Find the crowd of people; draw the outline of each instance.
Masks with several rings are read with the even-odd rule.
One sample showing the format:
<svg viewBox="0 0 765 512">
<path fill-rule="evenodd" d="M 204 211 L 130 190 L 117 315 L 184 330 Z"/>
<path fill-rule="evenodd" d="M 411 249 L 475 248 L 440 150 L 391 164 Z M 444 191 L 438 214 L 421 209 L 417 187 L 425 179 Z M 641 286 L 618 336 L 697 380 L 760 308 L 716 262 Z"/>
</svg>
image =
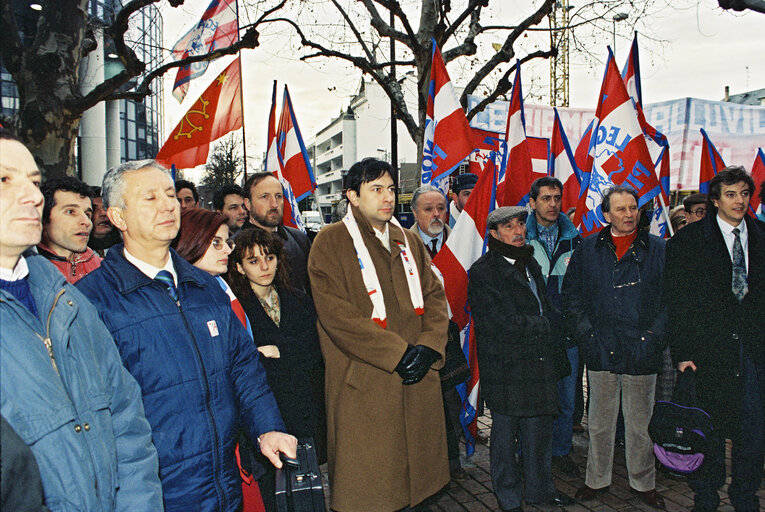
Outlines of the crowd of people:
<svg viewBox="0 0 765 512">
<path fill-rule="evenodd" d="M 443 281 L 430 262 L 442 250 L 478 179 L 471 173 L 455 178 L 450 201 L 439 189 L 425 184 L 414 192 L 411 204 L 415 224 L 407 230 L 396 219 L 397 175 L 389 164 L 369 157 L 348 170 L 344 210 L 313 239 L 283 223 L 283 187 L 271 173 L 253 173 L 242 186 L 228 185 L 215 191 L 212 210 L 203 209 L 194 183 L 172 179 L 169 171 L 153 160 L 126 162 L 106 172 L 101 187 L 90 187 L 72 176 L 44 181 L 33 156 L 13 134 L 0 128 L 0 378 L 2 425 L 2 508 L 10 510 L 275 511 L 275 470 L 295 456 L 298 439 L 312 438 L 320 463 L 327 461 L 333 511 L 417 511 L 452 480 L 466 477 L 460 452 L 462 406 L 456 387 L 470 376 L 457 325 L 450 321 Z M 609 492 L 616 437 L 624 437 L 629 486 L 646 505 L 660 509 L 666 506 L 656 487 L 656 468 L 648 426 L 655 400 L 670 398 L 676 372 L 694 372 L 698 405 L 710 414 L 715 429 L 702 468 L 689 476 L 696 512 L 716 511 L 725 479 L 725 441 L 732 440 L 730 500 L 736 512 L 760 511 L 757 493 L 762 481 L 765 383 L 765 224 L 746 214 L 755 185 L 743 167 L 728 167 L 714 176 L 708 195 L 692 194 L 672 216 L 675 233 L 668 241 L 648 233 L 634 189 L 614 185 L 602 198 L 606 228 L 584 240 L 561 205 L 563 186 L 554 176 L 536 179 L 529 192 L 529 205 L 496 207 L 487 217 L 487 251 L 470 267 L 467 284 L 481 378 L 481 402 L 491 411 L 490 464 L 493 491 L 502 510 L 521 512 L 523 503 L 564 506 Z M 571 456 L 573 432 L 580 428 L 583 367 L 587 374 L 589 443 L 584 484 L 572 498 L 556 489 L 552 468 L 580 477 Z"/>
</svg>

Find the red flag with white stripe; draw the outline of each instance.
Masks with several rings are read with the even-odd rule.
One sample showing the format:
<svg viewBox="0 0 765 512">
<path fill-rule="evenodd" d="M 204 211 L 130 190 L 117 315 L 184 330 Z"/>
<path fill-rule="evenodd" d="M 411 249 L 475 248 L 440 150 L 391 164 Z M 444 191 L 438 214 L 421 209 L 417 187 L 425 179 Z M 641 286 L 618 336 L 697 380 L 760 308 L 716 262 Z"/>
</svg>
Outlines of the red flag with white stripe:
<svg viewBox="0 0 765 512">
<path fill-rule="evenodd" d="M 462 413 L 460 417 L 466 440 L 466 451 L 468 455 L 473 451 L 477 425 L 477 415 L 480 381 L 475 338 L 471 325 L 467 297 L 468 271 L 471 266 L 486 250 L 486 219 L 495 206 L 496 200 L 496 166 L 492 157 L 488 162 L 445 244 L 432 261 L 442 274 L 445 291 L 452 315 L 451 320 L 457 324 L 462 332 L 462 348 L 470 368 L 470 377 L 468 381 L 457 388 L 462 400 Z"/>
<path fill-rule="evenodd" d="M 759 214 L 765 213 L 760 199 L 761 187 L 765 179 L 765 153 L 762 148 L 758 148 L 758 152 L 751 170 L 751 175 L 755 183 L 755 191 L 750 200 L 749 214 L 755 217 Z"/>
<path fill-rule="evenodd" d="M 442 188 L 443 180 L 449 176 L 474 149 L 473 132 L 455 93 L 440 51 L 432 38 L 432 58 L 428 100 L 427 101 L 421 177 L 421 184 L 430 184 Z"/>
<path fill-rule="evenodd" d="M 549 174 L 560 180 L 563 185 L 563 191 L 561 209 L 564 212 L 570 208 L 576 206 L 578 200 L 580 189 L 580 172 L 576 165 L 575 159 L 561 121 L 557 108 L 553 112 L 555 112 L 553 129 L 551 141 L 549 167 Z"/>
<path fill-rule="evenodd" d="M 579 227 L 581 233 L 585 236 L 600 230 L 606 223 L 601 210 L 601 203 L 604 192 L 613 185 L 629 186 L 636 190 L 639 198 L 638 203 L 639 207 L 651 200 L 661 193 L 661 189 L 655 170 L 653 161 L 640 125 L 634 103 L 629 95 L 609 48 L 609 56 L 597 106 L 594 127 L 582 181 L 583 192 L 579 198 L 574 224 Z"/>
<path fill-rule="evenodd" d="M 532 161 L 530 147 L 526 134 L 521 82 L 521 71 L 520 62 L 517 62 L 505 133 L 506 151 L 506 156 L 503 160 L 504 185 L 499 187 L 498 198 L 500 205 L 504 206 L 527 205 L 530 187 L 534 180 L 547 174 L 546 164 L 541 172 L 535 172 Z"/>
</svg>

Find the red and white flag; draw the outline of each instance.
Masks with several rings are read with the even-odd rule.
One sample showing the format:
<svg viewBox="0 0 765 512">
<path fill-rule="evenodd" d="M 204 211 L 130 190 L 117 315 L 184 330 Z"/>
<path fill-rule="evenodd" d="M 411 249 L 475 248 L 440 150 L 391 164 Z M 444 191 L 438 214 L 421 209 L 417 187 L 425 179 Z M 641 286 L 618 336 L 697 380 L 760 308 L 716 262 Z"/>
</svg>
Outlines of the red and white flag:
<svg viewBox="0 0 765 512">
<path fill-rule="evenodd" d="M 462 399 L 462 413 L 460 417 L 466 440 L 466 451 L 468 455 L 473 451 L 477 425 L 477 415 L 480 379 L 474 333 L 471 327 L 467 298 L 468 270 L 472 265 L 486 250 L 486 220 L 496 203 L 496 166 L 493 158 L 488 161 L 450 235 L 446 242 L 432 261 L 443 277 L 445 291 L 452 316 L 451 320 L 457 324 L 462 332 L 462 348 L 470 368 L 470 377 L 467 383 L 459 385 L 457 389 Z"/>
<path fill-rule="evenodd" d="M 498 202 L 503 206 L 527 205 L 529 198 L 530 187 L 534 180 L 547 174 L 547 156 L 545 152 L 545 165 L 540 172 L 535 172 L 532 160 L 530 146 L 526 135 L 521 82 L 521 73 L 520 60 L 516 65 L 516 70 L 509 107 L 505 138 L 506 150 L 500 175 L 504 175 L 504 184 L 498 185 Z"/>
<path fill-rule="evenodd" d="M 553 112 L 555 112 L 550 152 L 548 173 L 561 181 L 563 185 L 563 189 L 561 209 L 564 212 L 570 208 L 576 206 L 579 195 L 581 183 L 580 172 L 576 165 L 575 159 L 567 137 L 562 124 L 557 108 Z"/>
<path fill-rule="evenodd" d="M 290 184 L 298 202 L 311 194 L 316 187 L 316 181 L 314 177 L 309 157 L 300 131 L 287 86 L 285 84 L 281 116 L 276 134 L 278 151 L 281 159 L 284 177 Z"/>
<path fill-rule="evenodd" d="M 606 222 L 602 214 L 601 205 L 603 195 L 607 189 L 614 185 L 629 186 L 636 190 L 639 198 L 638 203 L 639 207 L 656 197 L 662 191 L 655 171 L 654 164 L 639 122 L 635 105 L 627 90 L 609 48 L 609 56 L 596 110 L 594 125 L 589 147 L 587 161 L 582 178 L 582 191 L 580 195 L 574 223 L 584 236 L 598 231 Z"/>
<path fill-rule="evenodd" d="M 269 115 L 267 133 L 267 148 L 265 164 L 265 172 L 270 172 L 279 180 L 282 185 L 284 197 L 283 218 L 283 224 L 298 229 L 305 232 L 305 228 L 302 222 L 297 202 L 290 183 L 284 175 L 283 159 L 279 151 L 276 127 L 276 98 L 277 84 L 274 80 L 272 96 L 272 104 Z"/>
<path fill-rule="evenodd" d="M 178 40 L 171 51 L 172 58 L 177 61 L 190 56 L 204 55 L 218 48 L 227 47 L 239 40 L 238 29 L 238 8 L 236 0 L 212 0 L 208 6 L 197 24 Z M 205 73 L 209 63 L 207 60 L 180 67 L 177 72 L 172 94 L 178 101 L 182 102 L 189 88 L 189 82 Z"/>
<path fill-rule="evenodd" d="M 472 131 L 462 108 L 457 99 L 441 54 L 434 39 L 432 39 L 432 60 L 428 98 L 427 102 L 421 176 L 421 184 L 431 184 L 443 190 L 446 184 L 445 180 L 475 148 Z"/>
</svg>

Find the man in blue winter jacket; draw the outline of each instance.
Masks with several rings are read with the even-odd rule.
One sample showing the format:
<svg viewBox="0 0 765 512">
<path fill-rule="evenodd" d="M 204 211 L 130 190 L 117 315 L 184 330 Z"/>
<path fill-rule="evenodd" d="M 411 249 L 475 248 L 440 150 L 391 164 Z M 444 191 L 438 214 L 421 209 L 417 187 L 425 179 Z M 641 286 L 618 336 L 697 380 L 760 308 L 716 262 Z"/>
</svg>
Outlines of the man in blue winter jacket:
<svg viewBox="0 0 765 512">
<path fill-rule="evenodd" d="M 581 240 L 581 236 L 567 216 L 561 212 L 563 185 L 557 178 L 546 176 L 533 181 L 529 194 L 529 204 L 532 209 L 526 220 L 526 240 L 534 249 L 534 258 L 541 268 L 546 287 L 544 292 L 551 306 L 551 315 L 561 316 L 563 309 L 561 295 L 563 279 L 572 255 Z M 579 359 L 579 352 L 575 341 L 563 332 L 551 333 L 565 340 L 566 353 L 571 367 L 571 373 L 557 382 L 558 397 L 560 411 L 553 424 L 552 439 L 552 463 L 555 468 L 572 476 L 579 476 L 578 468 L 570 457 L 572 446 L 572 432 Z"/>
<path fill-rule="evenodd" d="M 279 453 L 295 457 L 296 438 L 284 433 L 284 426 L 258 357 L 255 345 L 231 309 L 229 299 L 212 276 L 192 266 L 169 248 L 180 227 L 180 210 L 170 173 L 155 161 L 146 160 L 125 163 L 108 171 L 103 179 L 102 196 L 109 220 L 123 235 L 124 245 L 113 246 L 100 268 L 78 282 L 78 287 L 92 301 L 114 338 L 125 365 L 141 386 L 144 406 L 158 453 L 165 508 L 169 511 L 236 511 L 241 505 L 241 487 L 234 454 L 235 438 L 240 425 L 273 464 L 280 468 Z"/>
<path fill-rule="evenodd" d="M 156 451 L 152 443 L 150 427 L 145 416 L 138 384 L 123 366 L 112 338 L 93 307 L 46 258 L 27 250 L 41 241 L 43 197 L 39 189 L 41 175 L 30 152 L 10 133 L 0 128 L 0 327 L 0 407 L 2 415 L 19 436 L 31 449 L 40 471 L 45 504 L 51 511 L 161 511 L 163 507 Z"/>
</svg>

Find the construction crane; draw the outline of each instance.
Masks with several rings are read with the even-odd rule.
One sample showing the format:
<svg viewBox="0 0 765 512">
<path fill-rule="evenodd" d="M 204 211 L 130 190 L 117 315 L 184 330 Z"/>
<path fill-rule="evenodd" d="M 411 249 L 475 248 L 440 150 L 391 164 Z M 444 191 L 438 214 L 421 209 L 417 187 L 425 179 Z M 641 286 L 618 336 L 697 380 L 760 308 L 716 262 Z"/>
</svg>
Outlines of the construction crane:
<svg viewBox="0 0 765 512">
<path fill-rule="evenodd" d="M 568 31 L 570 6 L 568 0 L 557 0 L 549 16 L 550 32 L 550 43 L 552 48 L 557 48 L 557 55 L 550 59 L 550 104 L 554 106 L 569 107 L 569 36 Z"/>
</svg>

